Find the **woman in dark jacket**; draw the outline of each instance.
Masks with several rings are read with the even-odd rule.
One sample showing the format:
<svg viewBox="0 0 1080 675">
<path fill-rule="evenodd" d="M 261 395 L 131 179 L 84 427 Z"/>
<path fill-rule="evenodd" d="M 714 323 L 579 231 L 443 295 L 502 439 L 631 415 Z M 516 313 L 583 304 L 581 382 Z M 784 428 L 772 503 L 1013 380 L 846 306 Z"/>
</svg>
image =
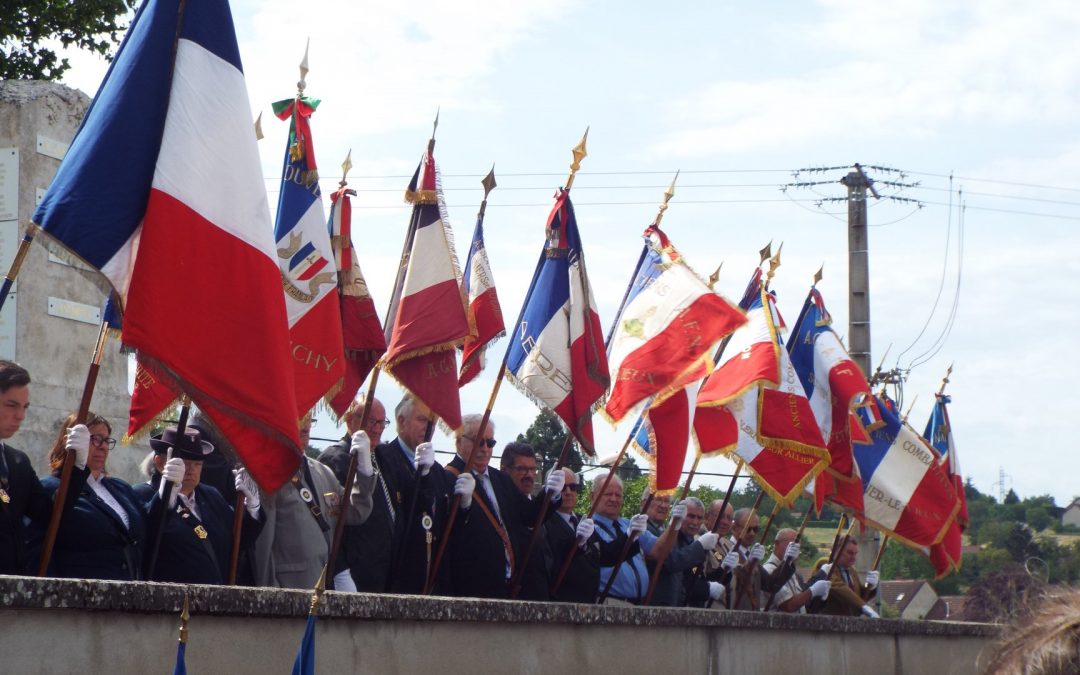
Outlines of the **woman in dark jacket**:
<svg viewBox="0 0 1080 675">
<path fill-rule="evenodd" d="M 105 467 L 107 458 L 116 441 L 111 435 L 111 425 L 103 418 L 91 412 L 85 422 L 91 435 L 87 463 L 90 474 L 74 505 L 61 522 L 49 569 L 50 576 L 73 578 L 132 580 L 140 580 L 145 537 L 145 512 L 141 501 L 127 482 L 108 476 Z M 51 497 L 59 486 L 59 473 L 65 456 L 65 440 L 68 428 L 74 426 L 76 417 L 73 413 L 62 422 L 57 440 L 50 454 L 53 475 L 42 480 L 42 485 Z"/>
</svg>

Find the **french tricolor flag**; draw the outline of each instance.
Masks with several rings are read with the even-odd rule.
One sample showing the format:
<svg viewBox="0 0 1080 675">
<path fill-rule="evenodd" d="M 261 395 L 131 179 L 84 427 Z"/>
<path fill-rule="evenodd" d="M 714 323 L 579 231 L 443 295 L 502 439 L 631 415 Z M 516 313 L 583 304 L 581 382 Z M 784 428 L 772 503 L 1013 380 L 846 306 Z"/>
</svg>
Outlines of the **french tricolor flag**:
<svg viewBox="0 0 1080 675">
<path fill-rule="evenodd" d="M 568 189 L 559 189 L 547 226 L 548 238 L 534 274 L 518 324 L 514 326 L 507 357 L 507 378 L 535 402 L 554 411 L 563 421 L 587 454 L 595 456 L 591 420 L 593 407 L 606 391 L 609 383 L 608 365 L 603 337 L 595 302 L 586 272 L 581 242 Z"/>
<path fill-rule="evenodd" d="M 484 242 L 483 223 L 483 211 L 476 224 L 468 255 L 463 284 L 469 303 L 468 310 L 470 322 L 475 328 L 475 335 L 469 335 L 464 342 L 459 380 L 459 386 L 463 386 L 474 379 L 485 366 L 485 352 L 488 345 L 505 334 L 504 320 Z"/>
<path fill-rule="evenodd" d="M 294 472 L 300 457 L 289 337 L 281 280 L 246 87 L 228 2 L 152 0 L 142 5 L 34 220 L 50 237 L 103 274 L 123 305 L 123 340 L 180 385 L 224 432 L 262 488 L 272 491 Z"/>
</svg>

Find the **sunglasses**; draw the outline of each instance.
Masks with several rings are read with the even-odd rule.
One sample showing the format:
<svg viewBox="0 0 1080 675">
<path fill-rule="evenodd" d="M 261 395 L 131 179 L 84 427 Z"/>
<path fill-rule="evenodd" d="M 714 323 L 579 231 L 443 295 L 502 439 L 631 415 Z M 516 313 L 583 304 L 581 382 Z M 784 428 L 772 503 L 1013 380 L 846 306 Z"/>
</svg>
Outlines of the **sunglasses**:
<svg viewBox="0 0 1080 675">
<path fill-rule="evenodd" d="M 564 484 L 564 488 L 574 492 L 580 492 L 582 487 L 581 484 L 575 483 L 568 483 Z"/>
<path fill-rule="evenodd" d="M 116 439 L 109 437 L 95 434 L 90 437 L 91 443 L 99 447 L 106 447 L 110 450 L 114 448 L 117 442 Z"/>
<path fill-rule="evenodd" d="M 480 441 L 480 445 L 485 445 L 489 448 L 494 448 L 498 442 L 494 439 L 485 439 Z"/>
</svg>

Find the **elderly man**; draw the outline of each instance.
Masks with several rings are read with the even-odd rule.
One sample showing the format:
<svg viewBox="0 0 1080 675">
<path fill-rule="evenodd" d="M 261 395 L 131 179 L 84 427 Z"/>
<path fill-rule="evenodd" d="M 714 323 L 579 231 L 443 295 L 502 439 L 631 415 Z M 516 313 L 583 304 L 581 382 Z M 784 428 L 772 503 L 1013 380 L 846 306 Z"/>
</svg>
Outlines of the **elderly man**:
<svg viewBox="0 0 1080 675">
<path fill-rule="evenodd" d="M 596 504 L 595 517 L 596 531 L 605 542 L 612 543 L 618 541 L 625 542 L 627 537 L 633 542 L 628 550 L 627 557 L 621 565 L 606 599 L 605 604 L 637 605 L 642 602 L 647 592 L 649 581 L 649 574 L 643 551 L 648 552 L 656 543 L 657 537 L 647 531 L 647 515 L 638 514 L 629 519 L 621 517 L 624 494 L 623 482 L 614 473 L 604 489 L 607 474 L 596 476 L 593 482 L 593 499 Z M 614 570 L 614 564 L 603 566 L 600 571 L 598 592 L 602 592 Z"/>
<path fill-rule="evenodd" d="M 460 498 L 457 525 L 448 544 L 449 582 L 455 595 L 494 598 L 510 597 L 510 581 L 527 544 L 529 529 L 535 520 L 543 498 L 560 500 L 564 479 L 563 471 L 553 471 L 544 486 L 548 496 L 532 500 L 523 494 L 509 477 L 488 464 L 495 444 L 495 427 L 489 420 L 480 434 L 481 415 L 466 415 L 455 442 L 457 456 L 446 466 L 446 473 L 455 477 L 452 492 Z M 467 464 L 471 464 L 471 471 L 465 472 Z"/>
<path fill-rule="evenodd" d="M 715 549 L 708 554 L 704 563 L 706 580 L 718 581 L 727 576 L 721 568 L 722 561 L 731 550 L 732 544 L 729 536 L 734 520 L 734 507 L 729 503 L 725 506 L 722 499 L 712 501 L 705 515 L 704 522 L 701 533 L 715 531 L 720 538 Z M 700 598 L 701 586 L 694 593 L 695 600 Z M 724 507 L 722 516 L 720 507 Z M 719 524 L 716 523 L 719 516 Z M 695 576 L 701 576 L 695 572 Z"/>
<path fill-rule="evenodd" d="M 305 456 L 293 477 L 271 494 L 262 496 L 267 522 L 255 545 L 256 580 L 263 586 L 310 589 L 314 587 L 327 563 L 335 522 L 338 517 L 345 517 L 348 525 L 359 525 L 366 520 L 372 509 L 372 492 L 374 484 L 369 441 L 365 432 L 359 431 L 353 435 L 351 449 L 358 457 L 357 472 L 347 510 L 342 508 L 344 490 L 330 468 Z M 336 590 L 356 590 L 343 557 L 339 555 L 337 569 L 327 571 L 327 584 L 331 579 Z M 305 448 L 309 440 L 311 420 L 309 415 L 300 423 L 300 445 Z"/>
<path fill-rule="evenodd" d="M 825 600 L 829 593 L 829 582 L 823 579 L 807 585 L 796 569 L 780 589 L 771 597 L 766 600 L 767 606 L 773 611 L 806 614 L 806 605 L 814 598 Z M 763 565 L 763 569 L 771 575 L 782 574 L 784 566 L 794 568 L 801 550 L 800 544 L 795 541 L 798 533 L 791 528 L 783 528 L 775 536 L 773 553 Z"/>
<path fill-rule="evenodd" d="M 830 584 L 830 592 L 818 613 L 845 616 L 867 616 L 871 618 L 879 618 L 877 612 L 870 607 L 869 603 L 876 594 L 879 578 L 879 573 L 875 569 L 867 573 L 867 582 L 864 587 L 854 566 L 858 553 L 858 541 L 848 537 L 837 557 L 834 571 L 832 564 L 827 563 L 821 566 L 820 570 L 812 577 L 812 581 L 827 580 Z"/>
<path fill-rule="evenodd" d="M 664 532 L 671 509 L 671 495 L 653 495 L 647 487 L 643 492 L 641 502 L 641 510 L 647 517 L 647 530 L 656 537 L 660 537 Z"/>
<path fill-rule="evenodd" d="M 794 567 L 783 569 L 772 575 L 761 567 L 765 551 L 764 546 L 755 542 L 760 530 L 759 518 L 751 509 L 743 508 L 734 511 L 734 533 L 731 538 L 732 550 L 722 563 L 721 570 L 732 570 L 732 577 L 727 596 L 728 608 L 755 611 L 762 607 L 762 591 L 774 595 L 794 572 Z"/>
<path fill-rule="evenodd" d="M 547 524 L 541 524 L 541 530 L 528 560 L 524 561 L 525 569 L 520 580 L 521 587 L 517 595 L 517 599 L 540 601 L 550 600 L 549 587 L 552 580 L 550 576 L 553 563 L 552 554 L 545 531 Z M 538 469 L 536 453 L 529 444 L 522 442 L 513 442 L 505 445 L 500 462 L 500 471 L 509 476 L 521 494 L 532 500 Z M 529 524 L 527 537 L 532 538 L 533 526 Z M 527 549 L 527 543 L 520 554 L 524 556 Z"/>
<path fill-rule="evenodd" d="M 688 577 L 705 559 L 707 553 L 715 549 L 720 535 L 710 532 L 699 535 L 705 512 L 703 503 L 697 498 L 689 497 L 671 509 L 672 523 L 661 537 L 660 542 L 654 550 L 661 551 L 667 546 L 667 539 L 674 539 L 669 553 L 664 562 L 661 570 L 651 604 L 658 606 L 685 606 L 691 598 L 691 590 L 697 591 L 692 599 L 694 606 L 704 606 L 704 598 L 697 597 L 702 593 L 707 597 L 719 599 L 723 586 L 716 581 L 706 582 L 702 587 L 688 588 Z"/>
</svg>

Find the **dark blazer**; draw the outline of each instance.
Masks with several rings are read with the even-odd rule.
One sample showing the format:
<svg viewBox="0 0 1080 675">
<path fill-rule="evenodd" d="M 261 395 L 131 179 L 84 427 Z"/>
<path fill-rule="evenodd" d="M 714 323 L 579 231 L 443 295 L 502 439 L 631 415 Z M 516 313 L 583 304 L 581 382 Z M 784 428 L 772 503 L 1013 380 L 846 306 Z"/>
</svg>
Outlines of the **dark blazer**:
<svg viewBox="0 0 1080 675">
<path fill-rule="evenodd" d="M 506 554 L 503 540 L 478 503 L 482 501 L 495 514 L 485 490 L 478 479 L 470 508 L 458 514 L 453 532 L 447 547 L 450 582 L 453 593 L 459 596 L 494 598 L 509 598 L 509 585 L 506 578 Z M 528 542 L 528 532 L 540 507 L 541 499 L 530 500 L 521 494 L 510 478 L 490 465 L 487 470 L 490 477 L 498 508 L 517 566 Z M 464 460 L 455 456 L 444 475 L 448 498 L 452 498 L 456 476 L 464 467 Z"/>
<path fill-rule="evenodd" d="M 145 514 L 142 501 L 129 484 L 117 478 L 105 477 L 101 482 L 126 513 L 129 523 L 126 527 L 121 518 L 89 485 L 84 483 L 70 513 L 65 514 L 60 526 L 49 569 L 50 576 L 74 578 L 122 580 L 141 580 L 145 528 Z M 53 474 L 41 481 L 45 490 L 52 498 L 59 486 L 59 477 Z"/>
<path fill-rule="evenodd" d="M 227 581 L 232 539 L 233 509 L 215 488 L 199 484 L 193 492 L 200 517 L 183 517 L 180 500 L 166 516 L 155 571 L 145 570 L 145 578 L 154 581 L 224 585 Z M 135 487 L 137 494 L 144 499 L 147 516 L 146 554 L 145 559 L 147 567 L 160 521 L 163 505 L 154 486 L 148 482 Z M 261 511 L 257 520 L 245 512 L 241 532 L 241 547 L 250 546 L 261 532 L 265 519 Z M 202 540 L 196 533 L 195 525 L 202 525 L 208 537 Z"/>
<path fill-rule="evenodd" d="M 696 540 L 680 531 L 676 534 L 677 540 L 666 558 L 658 579 L 651 604 L 655 606 L 685 606 L 689 595 L 685 578 L 695 568 L 704 562 L 706 552 Z M 653 573 L 654 564 L 650 564 L 650 574 Z"/>
<path fill-rule="evenodd" d="M 598 594 L 601 567 L 614 565 L 625 543 L 626 535 L 620 531 L 612 542 L 605 542 L 595 531 L 583 548 L 577 551 L 558 591 L 551 599 L 562 602 L 594 603 Z M 576 546 L 576 530 L 552 508 L 545 524 L 547 540 L 552 554 L 551 583 L 553 584 L 573 546 Z"/>
<path fill-rule="evenodd" d="M 3 488 L 8 496 L 8 503 L 0 502 L 0 574 L 36 574 L 36 557 L 29 554 L 25 546 L 27 535 L 24 525 L 25 518 L 43 531 L 47 529 L 51 517 L 53 502 L 51 495 L 43 488 L 26 454 L 4 443 L 0 443 L 1 462 L 0 471 L 4 471 L 7 485 Z M 87 469 L 73 469 L 65 504 L 64 514 L 70 513 L 77 495 L 81 490 L 89 473 Z"/>
</svg>

